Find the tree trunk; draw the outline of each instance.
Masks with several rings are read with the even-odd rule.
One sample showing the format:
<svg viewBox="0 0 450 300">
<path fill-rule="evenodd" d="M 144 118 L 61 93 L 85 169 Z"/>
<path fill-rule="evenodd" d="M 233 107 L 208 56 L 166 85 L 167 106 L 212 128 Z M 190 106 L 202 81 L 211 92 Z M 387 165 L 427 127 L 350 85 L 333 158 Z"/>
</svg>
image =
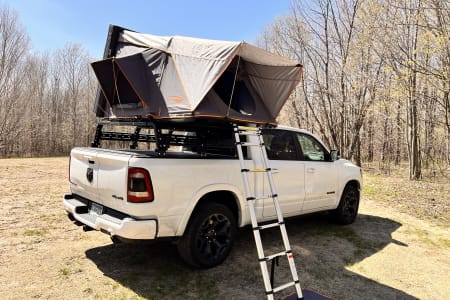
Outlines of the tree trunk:
<svg viewBox="0 0 450 300">
<path fill-rule="evenodd" d="M 367 128 L 368 144 L 368 153 L 367 158 L 368 162 L 373 162 L 374 156 L 374 127 L 373 123 L 374 121 L 372 115 L 368 120 L 368 126 L 367 124 L 368 130 Z"/>
<path fill-rule="evenodd" d="M 396 134 L 397 132 L 396 138 L 396 142 L 395 161 L 395 165 L 400 165 L 401 159 L 401 152 L 402 142 L 401 144 L 402 138 L 402 131 L 401 112 L 401 105 L 399 100 L 397 103 L 396 122 Z"/>
<path fill-rule="evenodd" d="M 447 165 L 450 170 L 450 95 L 449 91 L 446 91 L 444 95 L 445 111 L 445 122 L 447 129 L 447 144 L 446 142 L 447 148 L 446 155 Z"/>
</svg>

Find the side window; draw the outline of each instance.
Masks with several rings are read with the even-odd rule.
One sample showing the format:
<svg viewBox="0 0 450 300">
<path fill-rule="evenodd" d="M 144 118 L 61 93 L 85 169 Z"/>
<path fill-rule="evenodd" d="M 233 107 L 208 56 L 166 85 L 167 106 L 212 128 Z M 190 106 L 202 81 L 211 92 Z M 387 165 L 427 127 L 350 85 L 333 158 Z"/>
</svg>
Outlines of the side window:
<svg viewBox="0 0 450 300">
<path fill-rule="evenodd" d="M 323 161 L 327 159 L 328 154 L 324 148 L 316 139 L 311 136 L 303 134 L 297 134 L 297 138 L 302 150 L 304 160 L 313 161 Z"/>
<path fill-rule="evenodd" d="M 286 131 L 278 130 L 264 130 L 263 133 L 264 144 L 265 144 L 267 155 L 270 160 L 298 160 L 295 144 L 294 136 L 290 132 Z"/>
</svg>

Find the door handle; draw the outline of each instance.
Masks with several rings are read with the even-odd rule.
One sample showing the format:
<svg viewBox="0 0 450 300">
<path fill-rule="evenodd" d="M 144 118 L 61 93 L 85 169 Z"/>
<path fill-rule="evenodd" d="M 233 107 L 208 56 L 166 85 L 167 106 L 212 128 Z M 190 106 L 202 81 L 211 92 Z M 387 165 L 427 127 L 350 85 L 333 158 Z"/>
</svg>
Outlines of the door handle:
<svg viewBox="0 0 450 300">
<path fill-rule="evenodd" d="M 93 157 L 91 156 L 85 155 L 84 158 L 87 159 L 89 164 L 95 164 L 95 161 Z"/>
<path fill-rule="evenodd" d="M 307 173 L 314 173 L 315 172 L 315 168 L 307 168 Z"/>
</svg>

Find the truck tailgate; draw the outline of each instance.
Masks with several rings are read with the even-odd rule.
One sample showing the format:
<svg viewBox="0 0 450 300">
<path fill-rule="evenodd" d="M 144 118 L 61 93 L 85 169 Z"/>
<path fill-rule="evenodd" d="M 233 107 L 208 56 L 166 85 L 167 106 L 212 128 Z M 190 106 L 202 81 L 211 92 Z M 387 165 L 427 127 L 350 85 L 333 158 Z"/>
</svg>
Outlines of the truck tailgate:
<svg viewBox="0 0 450 300">
<path fill-rule="evenodd" d="M 99 203 L 111 208 L 120 210 L 123 207 L 127 200 L 127 186 L 128 164 L 131 154 L 124 152 L 108 152 L 99 150 L 97 157 L 98 171 L 98 197 Z"/>
<path fill-rule="evenodd" d="M 71 150 L 70 165 L 70 172 L 69 176 L 71 187 L 71 192 L 86 198 L 93 201 L 98 201 L 97 181 L 98 169 L 98 164 L 96 164 L 97 156 L 97 149 L 79 148 L 75 148 Z"/>
<path fill-rule="evenodd" d="M 127 191 L 127 179 L 128 161 L 133 154 L 120 151 L 113 151 L 94 148 L 74 148 L 71 153 L 70 175 L 71 189 L 72 193 L 76 194 L 105 206 L 115 209 L 120 209 L 126 201 Z"/>
</svg>

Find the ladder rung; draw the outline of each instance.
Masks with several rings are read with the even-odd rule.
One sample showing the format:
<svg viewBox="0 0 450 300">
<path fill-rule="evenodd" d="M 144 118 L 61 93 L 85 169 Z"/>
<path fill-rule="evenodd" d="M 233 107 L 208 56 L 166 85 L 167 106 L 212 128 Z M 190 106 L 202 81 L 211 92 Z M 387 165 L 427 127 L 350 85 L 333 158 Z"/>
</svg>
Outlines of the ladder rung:
<svg viewBox="0 0 450 300">
<path fill-rule="evenodd" d="M 248 197 L 247 198 L 248 202 L 250 200 L 260 200 L 271 199 L 278 196 L 277 194 L 273 194 L 275 195 L 260 196 L 252 197 L 254 196 Z"/>
<path fill-rule="evenodd" d="M 240 134 L 238 135 L 247 136 L 258 136 L 260 135 L 258 131 L 242 131 L 238 132 Z"/>
<path fill-rule="evenodd" d="M 259 147 L 264 146 L 264 144 L 258 143 L 243 142 L 239 142 L 241 143 L 237 143 L 240 144 L 242 146 L 246 146 L 253 147 L 251 146 L 255 147 Z"/>
<path fill-rule="evenodd" d="M 285 223 L 283 222 L 274 222 L 276 223 L 272 223 L 263 225 L 259 225 L 258 227 L 254 228 L 254 230 L 262 230 L 275 227 L 279 226 Z"/>
<path fill-rule="evenodd" d="M 273 292 L 276 293 L 287 288 L 294 286 L 297 283 L 294 281 L 292 281 L 277 287 L 273 289 Z"/>
<path fill-rule="evenodd" d="M 251 168 L 249 169 L 241 169 L 241 172 L 267 172 L 272 170 L 270 168 L 264 169 L 266 168 Z"/>
<path fill-rule="evenodd" d="M 281 251 L 283 252 L 276 253 L 272 255 L 267 256 L 261 260 L 268 261 L 269 261 L 277 257 L 281 257 L 286 255 L 286 251 Z"/>
<path fill-rule="evenodd" d="M 257 127 L 241 126 L 237 126 L 237 128 L 241 131 L 257 131 L 260 129 Z"/>
</svg>

